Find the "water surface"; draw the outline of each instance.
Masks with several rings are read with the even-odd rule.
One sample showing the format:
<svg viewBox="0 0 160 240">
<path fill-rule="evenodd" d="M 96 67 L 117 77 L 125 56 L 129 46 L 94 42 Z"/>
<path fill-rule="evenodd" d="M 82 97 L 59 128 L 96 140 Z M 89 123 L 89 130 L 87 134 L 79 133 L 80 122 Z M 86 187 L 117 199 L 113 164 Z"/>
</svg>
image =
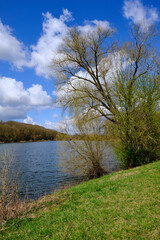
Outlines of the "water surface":
<svg viewBox="0 0 160 240">
<path fill-rule="evenodd" d="M 22 188 L 21 189 L 21 196 L 25 195 L 26 187 L 27 187 L 28 194 L 29 198 L 36 198 L 42 195 L 50 193 L 59 188 L 63 185 L 70 184 L 81 179 L 71 174 L 65 172 L 60 168 L 59 163 L 60 160 L 59 149 L 63 147 L 63 141 L 49 141 L 47 142 L 38 142 L 18 143 L 0 144 L 0 156 L 4 156 L 4 153 L 8 153 L 14 156 L 14 158 L 18 160 L 20 167 L 19 176 Z M 110 169 L 114 167 L 113 160 L 110 163 Z"/>
</svg>

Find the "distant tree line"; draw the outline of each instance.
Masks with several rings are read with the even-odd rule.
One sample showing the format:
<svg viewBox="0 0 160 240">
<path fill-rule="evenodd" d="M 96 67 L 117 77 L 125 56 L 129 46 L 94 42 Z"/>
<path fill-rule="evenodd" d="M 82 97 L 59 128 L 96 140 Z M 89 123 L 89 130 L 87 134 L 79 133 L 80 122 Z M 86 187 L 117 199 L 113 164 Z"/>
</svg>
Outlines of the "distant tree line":
<svg viewBox="0 0 160 240">
<path fill-rule="evenodd" d="M 46 129 L 43 127 L 37 125 L 33 125 L 29 124 L 21 123 L 13 121 L 10 121 L 6 122 L 0 122 L 0 142 L 8 143 L 11 142 L 30 141 L 52 140 L 61 140 L 66 138 L 67 136 L 66 134 L 60 133 L 54 130 Z"/>
</svg>

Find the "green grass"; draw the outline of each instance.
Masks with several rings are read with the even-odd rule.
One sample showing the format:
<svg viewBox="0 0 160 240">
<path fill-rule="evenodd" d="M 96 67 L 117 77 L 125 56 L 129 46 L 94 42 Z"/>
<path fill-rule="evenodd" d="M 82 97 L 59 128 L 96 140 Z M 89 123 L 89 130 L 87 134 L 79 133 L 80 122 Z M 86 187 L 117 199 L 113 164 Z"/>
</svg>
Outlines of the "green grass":
<svg viewBox="0 0 160 240">
<path fill-rule="evenodd" d="M 30 212 L 18 219 L 8 221 L 5 225 L 1 226 L 0 235 L 0 239 L 14 240 L 37 239 L 37 240 L 44 239 L 57 239 L 61 240 L 66 239 L 96 239 L 134 239 L 138 240 L 143 239 L 160 239 L 160 161 L 140 167 L 125 171 L 118 172 L 98 179 L 82 183 L 72 188 L 55 193 L 54 194 L 43 198 L 34 203 Z"/>
</svg>

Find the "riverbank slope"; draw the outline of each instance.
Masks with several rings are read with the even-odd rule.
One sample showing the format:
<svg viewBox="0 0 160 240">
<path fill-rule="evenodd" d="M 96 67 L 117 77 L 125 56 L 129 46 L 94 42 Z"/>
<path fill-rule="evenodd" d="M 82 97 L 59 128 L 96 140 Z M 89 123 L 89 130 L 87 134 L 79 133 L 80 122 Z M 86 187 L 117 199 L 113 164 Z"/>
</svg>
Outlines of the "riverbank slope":
<svg viewBox="0 0 160 240">
<path fill-rule="evenodd" d="M 74 187 L 54 193 L 54 194 L 46 196 L 33 203 L 32 209 L 26 214 L 18 219 L 8 221 L 5 225 L 1 226 L 0 235 L 0 239 L 13 239 L 11 240 L 26 239 L 52 239 L 56 240 L 63 239 L 96 239 L 94 240 L 103 239 L 160 239 L 160 161 L 154 163 L 128 170 L 118 172 L 87 182 L 82 183 Z"/>
</svg>

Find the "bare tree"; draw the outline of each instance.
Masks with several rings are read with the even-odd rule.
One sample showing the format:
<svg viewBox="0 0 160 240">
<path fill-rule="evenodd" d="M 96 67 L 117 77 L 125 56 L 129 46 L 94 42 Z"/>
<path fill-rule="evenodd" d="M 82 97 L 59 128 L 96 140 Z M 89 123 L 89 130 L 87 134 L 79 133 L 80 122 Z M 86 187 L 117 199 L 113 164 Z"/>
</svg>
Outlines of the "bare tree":
<svg viewBox="0 0 160 240">
<path fill-rule="evenodd" d="M 107 173 L 110 169 L 109 170 L 110 165 L 110 161 L 113 155 L 112 150 L 107 142 L 105 136 L 105 129 L 102 124 L 98 119 L 93 121 L 85 119 L 76 118 L 74 123 L 75 125 L 75 131 L 82 137 L 78 141 L 76 138 L 71 140 L 67 142 L 63 142 L 60 148 L 60 164 L 61 168 L 66 172 L 72 173 L 79 176 L 84 176 L 88 178 L 96 178 L 102 176 Z M 107 145 L 108 144 L 108 148 Z"/>
<path fill-rule="evenodd" d="M 58 58 L 53 61 L 53 65 L 56 69 L 58 73 L 59 85 L 58 87 L 63 91 L 68 94 L 63 94 L 62 98 L 58 100 L 62 101 L 63 105 L 75 109 L 76 106 L 81 107 L 82 112 L 87 109 L 87 113 L 93 110 L 97 112 L 99 116 L 103 116 L 111 121 L 115 121 L 110 113 L 116 111 L 116 107 L 110 95 L 110 84 L 106 78 L 107 74 L 110 70 L 112 65 L 110 55 L 114 51 L 115 47 L 115 43 L 107 44 L 108 40 L 110 43 L 110 38 L 113 34 L 114 30 L 110 29 L 105 30 L 100 28 L 100 25 L 93 33 L 83 34 L 77 28 L 73 28 L 68 32 L 68 36 L 64 39 L 64 43 L 61 50 Z"/>
</svg>

